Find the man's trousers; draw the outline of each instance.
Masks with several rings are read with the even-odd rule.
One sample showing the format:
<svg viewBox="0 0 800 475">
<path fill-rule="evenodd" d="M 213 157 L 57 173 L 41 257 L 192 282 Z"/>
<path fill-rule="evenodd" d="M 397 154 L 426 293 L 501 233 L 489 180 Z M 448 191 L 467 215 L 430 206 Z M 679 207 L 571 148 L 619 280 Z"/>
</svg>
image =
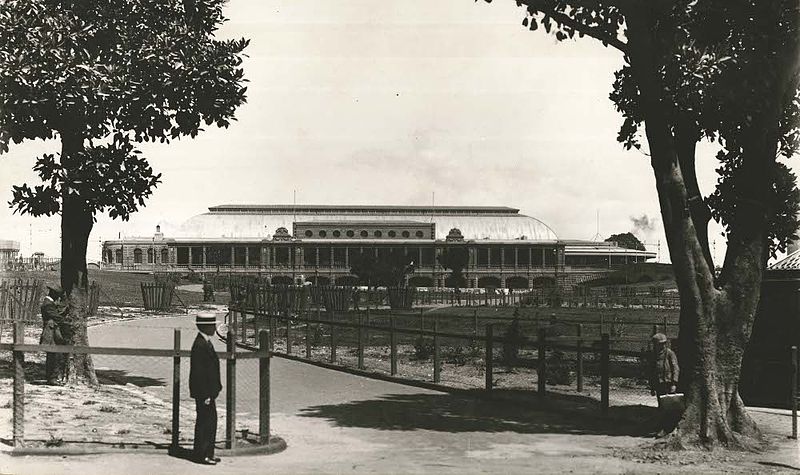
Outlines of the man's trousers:
<svg viewBox="0 0 800 475">
<path fill-rule="evenodd" d="M 196 421 L 194 435 L 194 457 L 200 461 L 207 457 L 213 459 L 215 447 L 217 426 L 217 414 L 215 400 L 212 398 L 209 405 L 204 404 L 204 399 L 195 399 L 196 405 Z"/>
</svg>

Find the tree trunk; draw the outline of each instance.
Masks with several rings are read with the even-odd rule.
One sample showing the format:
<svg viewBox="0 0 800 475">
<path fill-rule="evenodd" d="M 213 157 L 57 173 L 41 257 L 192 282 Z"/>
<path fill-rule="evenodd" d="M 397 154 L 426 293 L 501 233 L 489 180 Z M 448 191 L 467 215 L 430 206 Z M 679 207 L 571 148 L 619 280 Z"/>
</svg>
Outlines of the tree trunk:
<svg viewBox="0 0 800 475">
<path fill-rule="evenodd" d="M 714 285 L 714 272 L 708 253 L 704 230 L 698 230 L 691 211 L 693 170 L 686 176 L 680 165 L 694 165 L 679 158 L 680 150 L 671 126 L 659 72 L 658 53 L 663 42 L 657 37 L 658 12 L 644 9 L 627 17 L 629 44 L 633 45 L 629 57 L 640 91 L 640 104 L 645 120 L 645 127 L 668 246 L 681 299 L 681 310 L 678 353 L 682 367 L 680 385 L 685 393 L 686 409 L 678 426 L 669 439 L 670 445 L 682 447 L 689 445 L 750 447 L 759 441 L 760 434 L 747 413 L 738 393 L 739 374 L 742 354 L 748 338 L 759 294 L 761 256 L 763 249 L 754 244 L 741 249 L 741 272 L 736 292 L 716 289 Z"/>
<path fill-rule="evenodd" d="M 69 193 L 70 189 L 69 184 L 65 184 L 62 191 L 61 252 L 61 285 L 66 295 L 67 313 L 64 320 L 65 326 L 62 332 L 67 344 L 88 346 L 87 321 L 88 307 L 88 277 L 86 259 L 88 241 L 93 225 L 93 217 L 84 199 L 74 193 Z M 65 360 L 65 375 L 67 384 L 98 384 L 91 356 L 87 354 L 67 354 Z M 83 149 L 83 138 L 76 134 L 62 133 L 62 164 L 68 171 L 76 166 L 80 159 L 78 155 Z"/>
</svg>

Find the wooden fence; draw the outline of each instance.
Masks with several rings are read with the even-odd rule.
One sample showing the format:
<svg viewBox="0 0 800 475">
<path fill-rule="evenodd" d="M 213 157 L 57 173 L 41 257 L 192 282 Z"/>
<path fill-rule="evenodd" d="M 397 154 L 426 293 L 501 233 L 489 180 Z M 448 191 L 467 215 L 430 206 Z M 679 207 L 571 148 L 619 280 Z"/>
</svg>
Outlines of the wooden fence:
<svg viewBox="0 0 800 475">
<path fill-rule="evenodd" d="M 335 366 L 337 362 L 337 352 L 342 343 L 340 334 L 347 330 L 355 334 L 355 351 L 357 358 L 357 369 L 366 372 L 364 360 L 365 346 L 377 335 L 386 335 L 389 348 L 390 376 L 395 377 L 398 373 L 398 337 L 405 334 L 433 340 L 432 357 L 433 361 L 432 382 L 438 385 L 441 381 L 442 362 L 441 343 L 443 339 L 468 341 L 483 346 L 483 357 L 486 375 L 484 391 L 493 391 L 494 350 L 502 345 L 510 344 L 522 349 L 535 349 L 537 358 L 529 363 L 537 368 L 537 394 L 543 398 L 546 394 L 548 350 L 575 352 L 576 391 L 584 391 L 584 359 L 587 354 L 594 354 L 593 360 L 599 362 L 601 409 L 604 413 L 608 410 L 611 367 L 609 361 L 611 356 L 645 359 L 649 358 L 649 352 L 645 349 L 633 351 L 629 350 L 612 349 L 610 336 L 605 332 L 599 339 L 583 336 L 549 337 L 545 328 L 540 329 L 536 339 L 515 340 L 500 336 L 495 331 L 496 324 L 486 324 L 483 335 L 476 333 L 468 334 L 439 331 L 437 318 L 433 318 L 433 329 L 399 327 L 391 314 L 388 325 L 377 325 L 371 322 L 369 309 L 355 322 L 337 320 L 334 312 L 329 312 L 328 318 L 322 319 L 318 308 L 315 319 L 305 314 L 265 313 L 232 306 L 226 322 L 230 328 L 234 328 L 238 344 L 247 347 L 255 347 L 254 337 L 264 329 L 270 329 L 270 347 L 275 355 L 292 356 L 293 334 L 297 325 L 305 328 L 305 353 L 300 359 L 312 360 L 312 327 L 326 326 L 328 330 L 329 364 Z M 287 350 L 283 353 L 274 351 L 276 339 L 282 329 Z M 616 339 L 616 344 L 624 339 Z"/>
<path fill-rule="evenodd" d="M 38 320 L 39 310 L 43 295 L 43 283 L 37 279 L 29 280 L 4 281 L 0 282 L 0 319 L 5 320 L 20 320 L 31 322 Z"/>
<path fill-rule="evenodd" d="M 25 353 L 38 353 L 42 352 L 72 354 L 116 355 L 173 358 L 172 385 L 172 419 L 170 452 L 176 453 L 179 449 L 181 384 L 181 358 L 190 358 L 191 351 L 181 349 L 181 329 L 174 329 L 174 344 L 172 349 L 156 349 L 24 344 L 24 322 L 16 321 L 14 327 L 14 344 L 0 344 L 0 351 L 11 351 L 13 359 L 13 397 L 12 401 L 13 443 L 15 448 L 25 447 Z M 225 443 L 226 449 L 235 449 L 237 441 L 235 436 L 236 420 L 236 360 L 259 359 L 259 431 L 257 435 L 259 444 L 276 443 L 270 437 L 270 353 L 267 348 L 269 337 L 266 331 L 259 333 L 255 351 L 237 352 L 235 344 L 236 338 L 231 327 L 227 336 L 227 352 L 217 352 L 220 359 L 226 360 L 226 430 Z M 281 440 L 277 440 L 278 444 L 286 445 Z"/>
<path fill-rule="evenodd" d="M 141 282 L 141 288 L 144 310 L 155 310 L 153 311 L 169 310 L 172 304 L 172 299 L 175 287 L 173 283 L 168 281 L 160 281 L 156 282 Z"/>
</svg>

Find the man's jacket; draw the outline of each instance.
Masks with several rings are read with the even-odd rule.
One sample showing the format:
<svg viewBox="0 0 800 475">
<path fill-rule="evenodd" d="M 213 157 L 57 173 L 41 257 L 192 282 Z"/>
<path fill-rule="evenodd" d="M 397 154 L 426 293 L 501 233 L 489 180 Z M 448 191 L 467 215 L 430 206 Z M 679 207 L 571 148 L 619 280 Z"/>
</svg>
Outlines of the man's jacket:
<svg viewBox="0 0 800 475">
<path fill-rule="evenodd" d="M 216 398 L 222 388 L 220 374 L 220 368 L 219 359 L 215 351 L 211 342 L 206 340 L 202 335 L 198 333 L 191 350 L 189 382 L 190 396 L 196 399 Z"/>
</svg>

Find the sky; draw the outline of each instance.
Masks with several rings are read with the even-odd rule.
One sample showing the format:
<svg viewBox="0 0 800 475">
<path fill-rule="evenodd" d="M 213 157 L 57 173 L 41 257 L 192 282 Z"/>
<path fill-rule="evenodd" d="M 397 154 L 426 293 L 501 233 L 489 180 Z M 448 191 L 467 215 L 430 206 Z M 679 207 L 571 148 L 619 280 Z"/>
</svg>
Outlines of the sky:
<svg viewBox="0 0 800 475">
<path fill-rule="evenodd" d="M 559 43 L 551 36 L 521 27 L 524 13 L 513 0 L 478 1 L 468 0 L 342 0 L 323 2 L 316 0 L 231 0 L 226 9 L 228 19 L 219 36 L 251 38 L 244 66 L 248 81 L 248 102 L 236 112 L 237 121 L 227 129 L 208 128 L 196 138 L 139 147 L 163 180 L 145 206 L 128 223 L 99 215 L 90 239 L 88 261 L 98 261 L 101 240 L 152 234 L 159 223 L 166 237 L 189 217 L 206 211 L 209 206 L 231 203 L 290 204 L 295 193 L 297 204 L 510 205 L 547 223 L 563 239 L 589 239 L 632 231 L 664 262 L 669 262 L 649 157 L 641 151 L 625 151 L 615 139 L 622 120 L 608 98 L 615 72 L 622 64 L 622 55 L 589 38 Z M 0 205 L 0 238 L 20 241 L 24 257 L 36 251 L 59 256 L 60 218 L 33 218 L 14 214 L 12 209 Z M 37 155 L 59 151 L 58 142 L 13 144 L 9 153 L 0 157 L 0 203 L 11 200 L 11 185 L 38 182 L 31 168 Z M 699 153 L 701 188 L 708 194 L 714 185 L 714 147 L 702 146 Z M 721 262 L 725 242 L 715 226 L 711 235 L 717 262 Z"/>
</svg>

